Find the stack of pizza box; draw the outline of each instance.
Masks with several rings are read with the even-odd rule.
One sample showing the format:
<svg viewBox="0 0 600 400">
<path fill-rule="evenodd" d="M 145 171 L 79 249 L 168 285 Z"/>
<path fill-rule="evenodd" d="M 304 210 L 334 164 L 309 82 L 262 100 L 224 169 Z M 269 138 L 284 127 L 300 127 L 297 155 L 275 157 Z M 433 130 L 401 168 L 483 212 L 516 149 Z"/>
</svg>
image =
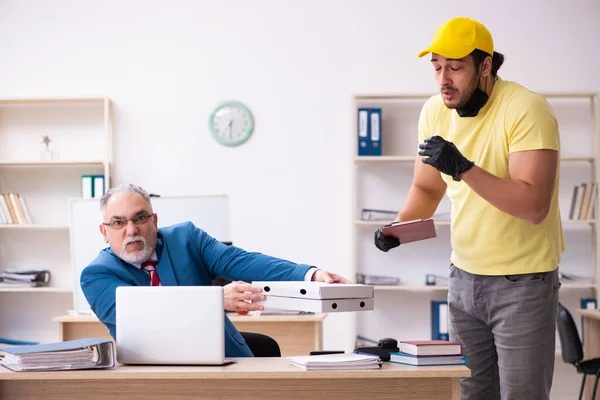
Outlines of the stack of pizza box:
<svg viewBox="0 0 600 400">
<path fill-rule="evenodd" d="M 275 309 L 319 313 L 349 312 L 356 311 L 368 311 L 374 309 L 374 286 L 359 284 L 345 284 L 299 281 L 253 281 L 252 285 L 262 287 L 266 299 L 252 303 L 261 305 L 266 309 Z"/>
</svg>

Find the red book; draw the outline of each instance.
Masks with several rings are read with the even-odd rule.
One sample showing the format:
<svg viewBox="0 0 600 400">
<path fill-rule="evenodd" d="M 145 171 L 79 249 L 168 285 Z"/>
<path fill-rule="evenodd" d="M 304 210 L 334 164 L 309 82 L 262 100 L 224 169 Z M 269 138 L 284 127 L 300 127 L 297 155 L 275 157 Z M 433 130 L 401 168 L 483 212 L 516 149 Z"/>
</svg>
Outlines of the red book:
<svg viewBox="0 0 600 400">
<path fill-rule="evenodd" d="M 458 355 L 462 354 L 462 347 L 460 343 L 441 340 L 427 340 L 425 341 L 401 341 L 399 344 L 399 348 L 400 352 L 417 356 L 421 356 L 425 355 L 429 356 L 436 355 L 434 356 L 449 355 Z"/>
<path fill-rule="evenodd" d="M 395 236 L 400 242 L 402 244 L 436 237 L 436 231 L 434 223 L 432 219 L 421 220 L 416 220 L 392 223 L 391 225 L 382 227 L 382 234 L 385 236 Z"/>
</svg>

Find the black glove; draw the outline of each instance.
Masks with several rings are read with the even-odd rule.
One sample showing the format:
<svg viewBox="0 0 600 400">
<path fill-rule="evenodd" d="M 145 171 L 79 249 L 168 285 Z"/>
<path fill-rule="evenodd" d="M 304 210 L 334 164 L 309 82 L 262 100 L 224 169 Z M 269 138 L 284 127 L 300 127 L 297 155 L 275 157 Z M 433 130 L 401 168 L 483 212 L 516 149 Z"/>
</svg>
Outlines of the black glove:
<svg viewBox="0 0 600 400">
<path fill-rule="evenodd" d="M 424 143 L 419 145 L 419 155 L 428 157 L 421 159 L 423 163 L 430 165 L 445 174 L 452 176 L 453 180 L 457 181 L 461 180 L 460 175 L 471 168 L 475 164 L 463 156 L 453 143 L 446 140 L 439 136 L 434 136 L 426 139 Z"/>
<path fill-rule="evenodd" d="M 390 236 L 384 236 L 381 228 L 378 228 L 375 233 L 374 237 L 374 241 L 375 245 L 378 249 L 382 251 L 387 252 L 391 249 L 400 246 L 400 241 L 396 237 Z M 390 224 L 384 226 L 390 226 Z"/>
</svg>

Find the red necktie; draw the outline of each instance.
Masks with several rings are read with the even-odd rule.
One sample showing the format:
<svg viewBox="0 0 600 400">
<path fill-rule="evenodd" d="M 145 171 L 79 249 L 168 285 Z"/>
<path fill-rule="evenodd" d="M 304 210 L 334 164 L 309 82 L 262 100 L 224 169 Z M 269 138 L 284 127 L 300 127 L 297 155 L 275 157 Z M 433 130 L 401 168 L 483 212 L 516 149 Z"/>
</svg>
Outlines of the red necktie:
<svg viewBox="0 0 600 400">
<path fill-rule="evenodd" d="M 142 271 L 143 270 L 150 274 L 150 280 L 151 286 L 160 286 L 161 284 L 156 270 L 157 262 L 154 260 L 148 260 L 141 264 Z"/>
</svg>

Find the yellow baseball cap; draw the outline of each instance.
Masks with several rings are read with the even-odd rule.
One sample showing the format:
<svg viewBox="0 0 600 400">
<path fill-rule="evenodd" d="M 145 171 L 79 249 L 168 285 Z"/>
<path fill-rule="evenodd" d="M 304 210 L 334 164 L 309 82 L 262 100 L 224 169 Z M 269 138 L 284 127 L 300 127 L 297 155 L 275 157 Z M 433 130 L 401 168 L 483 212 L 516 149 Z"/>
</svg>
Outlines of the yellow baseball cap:
<svg viewBox="0 0 600 400">
<path fill-rule="evenodd" d="M 433 39 L 432 45 L 420 52 L 418 58 L 430 53 L 435 53 L 447 58 L 459 59 L 466 56 L 476 49 L 481 50 L 493 56 L 494 48 L 492 37 L 490 33 L 484 25 L 477 21 L 466 17 L 457 17 L 448 21 L 438 28 Z"/>
</svg>

